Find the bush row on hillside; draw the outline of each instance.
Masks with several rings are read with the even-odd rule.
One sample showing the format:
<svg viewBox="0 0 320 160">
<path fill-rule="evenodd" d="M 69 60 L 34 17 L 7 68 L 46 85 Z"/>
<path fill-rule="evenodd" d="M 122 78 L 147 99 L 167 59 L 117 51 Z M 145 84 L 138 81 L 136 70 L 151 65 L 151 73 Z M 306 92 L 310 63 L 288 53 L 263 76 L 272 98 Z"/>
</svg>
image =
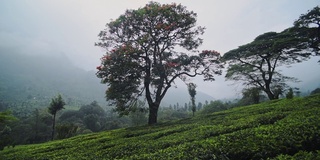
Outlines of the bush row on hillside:
<svg viewBox="0 0 320 160">
<path fill-rule="evenodd" d="M 286 159 L 304 157 L 319 158 L 320 142 L 320 106 L 320 95 L 316 95 L 305 98 L 299 98 L 270 101 L 260 104 L 235 108 L 211 114 L 182 120 L 172 121 L 152 126 L 145 126 L 115 130 L 111 131 L 78 136 L 63 140 L 37 145 L 19 146 L 13 149 L 7 149 L 1 152 L 0 159 L 93 159 L 268 159 Z"/>
</svg>

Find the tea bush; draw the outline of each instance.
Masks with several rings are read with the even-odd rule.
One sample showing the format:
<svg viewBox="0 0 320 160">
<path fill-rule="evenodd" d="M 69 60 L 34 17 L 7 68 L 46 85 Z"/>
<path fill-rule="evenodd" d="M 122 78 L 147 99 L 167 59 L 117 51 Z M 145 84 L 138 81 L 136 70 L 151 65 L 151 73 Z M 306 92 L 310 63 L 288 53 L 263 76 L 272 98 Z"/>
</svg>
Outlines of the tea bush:
<svg viewBox="0 0 320 160">
<path fill-rule="evenodd" d="M 41 144 L 25 145 L 16 146 L 15 148 L 6 148 L 0 152 L 0 159 L 91 159 L 202 159 L 292 159 L 320 159 L 320 95 L 313 95 L 305 98 L 281 99 L 248 106 L 234 108 L 223 111 L 205 115 L 200 115 L 190 118 L 162 123 L 152 126 L 141 126 L 76 136 L 71 138 Z"/>
</svg>

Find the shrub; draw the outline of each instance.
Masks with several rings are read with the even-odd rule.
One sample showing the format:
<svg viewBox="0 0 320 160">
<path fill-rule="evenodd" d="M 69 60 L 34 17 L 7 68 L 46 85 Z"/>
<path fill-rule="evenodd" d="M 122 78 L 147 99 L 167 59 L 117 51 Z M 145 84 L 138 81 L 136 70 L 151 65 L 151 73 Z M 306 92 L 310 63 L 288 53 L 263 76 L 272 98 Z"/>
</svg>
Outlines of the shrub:
<svg viewBox="0 0 320 160">
<path fill-rule="evenodd" d="M 60 124 L 62 125 L 57 125 L 56 129 L 57 135 L 57 139 L 63 139 L 71 137 L 75 135 L 77 131 L 78 127 L 78 126 L 73 125 L 75 124 Z"/>
<path fill-rule="evenodd" d="M 293 97 L 293 89 L 291 87 L 286 95 L 287 100 L 288 99 L 292 99 Z"/>
</svg>

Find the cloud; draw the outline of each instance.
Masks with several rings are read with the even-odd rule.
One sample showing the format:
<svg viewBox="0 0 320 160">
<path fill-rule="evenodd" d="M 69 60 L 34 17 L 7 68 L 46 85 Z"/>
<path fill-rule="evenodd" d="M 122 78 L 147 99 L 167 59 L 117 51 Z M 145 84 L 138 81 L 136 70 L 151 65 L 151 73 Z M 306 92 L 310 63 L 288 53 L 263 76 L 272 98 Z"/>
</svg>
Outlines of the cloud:
<svg viewBox="0 0 320 160">
<path fill-rule="evenodd" d="M 105 53 L 102 49 L 94 46 L 94 43 L 98 41 L 98 33 L 105 28 L 105 24 L 118 17 L 125 12 L 126 9 L 136 9 L 147 4 L 149 0 L 141 0 L 137 1 L 127 0 L 116 1 L 112 0 L 97 0 L 93 1 L 83 0 L 54 0 L 50 1 L 36 0 L 29 1 L 25 0 L 10 0 L 6 1 L 0 1 L 0 47 L 14 49 L 20 52 L 38 54 L 59 54 L 64 53 L 71 59 L 73 63 L 87 70 L 94 70 L 96 66 L 100 64 L 99 58 Z M 213 49 L 223 53 L 250 42 L 259 35 L 269 31 L 280 31 L 291 26 L 294 20 L 298 18 L 300 14 L 305 13 L 310 9 L 319 4 L 317 0 L 310 0 L 306 1 L 296 0 L 269 1 L 259 0 L 243 0 L 239 1 L 231 0 L 203 0 L 199 1 L 189 0 L 157 0 L 161 3 L 169 3 L 176 2 L 186 6 L 188 10 L 192 10 L 198 14 L 198 19 L 197 24 L 207 28 L 203 36 L 204 42 L 200 49 Z M 194 80 L 200 83 L 198 88 L 215 97 L 221 97 L 237 94 L 240 87 L 230 86 L 225 82 L 222 75 L 215 82 L 209 83 L 210 82 L 201 83 L 201 80 Z"/>
<path fill-rule="evenodd" d="M 16 33 L 4 32 L 0 32 L 0 47 L 1 49 L 5 49 L 13 53 L 32 54 L 52 54 L 54 50 L 54 48 L 48 43 L 47 43 L 43 40 L 27 37 L 20 35 Z"/>
</svg>

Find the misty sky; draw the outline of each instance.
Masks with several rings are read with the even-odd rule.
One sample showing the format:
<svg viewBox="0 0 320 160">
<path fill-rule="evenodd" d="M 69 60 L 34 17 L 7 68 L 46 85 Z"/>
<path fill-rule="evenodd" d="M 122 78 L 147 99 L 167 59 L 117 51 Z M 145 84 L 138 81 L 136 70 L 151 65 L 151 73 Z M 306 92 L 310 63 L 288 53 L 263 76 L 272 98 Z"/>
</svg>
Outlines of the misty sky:
<svg viewBox="0 0 320 160">
<path fill-rule="evenodd" d="M 76 65 L 87 70 L 94 70 L 100 63 L 99 59 L 105 52 L 101 49 L 93 45 L 98 41 L 97 33 L 105 28 L 105 24 L 123 14 L 126 9 L 136 9 L 145 5 L 149 1 L 145 0 L 0 0 L 0 47 L 13 53 L 40 54 L 66 54 L 72 61 Z M 200 49 L 218 50 L 222 54 L 241 45 L 251 42 L 254 38 L 263 33 L 270 31 L 281 31 L 291 26 L 298 17 L 319 4 L 319 0 L 197 0 L 159 0 L 160 3 L 168 3 L 175 2 L 187 6 L 187 10 L 192 10 L 198 14 L 198 25 L 203 26 L 207 28 L 203 36 L 204 42 Z M 223 76 L 218 78 L 217 82 L 198 84 L 198 89 L 217 98 L 226 98 L 239 94 L 238 86 L 233 86 L 228 88 L 224 88 L 225 85 Z M 303 73 L 314 76 L 315 78 L 320 78 L 318 71 L 320 65 L 316 65 L 314 69 Z"/>
</svg>

